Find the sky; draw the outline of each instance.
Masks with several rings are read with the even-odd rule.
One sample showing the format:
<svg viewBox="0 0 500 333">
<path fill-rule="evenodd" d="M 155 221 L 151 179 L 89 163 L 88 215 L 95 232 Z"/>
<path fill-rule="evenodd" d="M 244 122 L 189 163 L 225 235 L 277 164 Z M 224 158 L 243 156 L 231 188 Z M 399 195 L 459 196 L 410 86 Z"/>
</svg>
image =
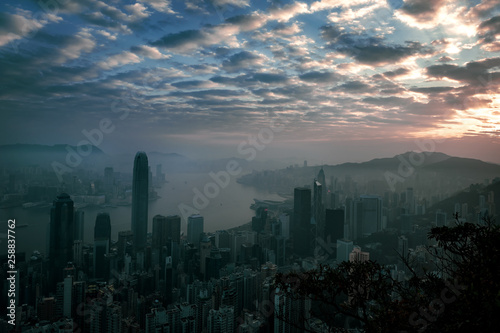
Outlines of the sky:
<svg viewBox="0 0 500 333">
<path fill-rule="evenodd" d="M 406 151 L 431 150 L 500 163 L 500 2 L 496 0 L 473 1 L 427 0 L 332 0 L 306 1 L 197 0 L 177 1 L 147 0 L 130 1 L 68 0 L 40 0 L 36 1 L 3 1 L 0 6 L 0 144 L 28 143 L 77 145 L 92 142 L 108 154 L 143 151 L 177 152 L 192 158 L 237 157 L 255 159 L 294 157 L 298 160 L 309 159 L 318 163 L 341 163 L 395 155 Z"/>
</svg>

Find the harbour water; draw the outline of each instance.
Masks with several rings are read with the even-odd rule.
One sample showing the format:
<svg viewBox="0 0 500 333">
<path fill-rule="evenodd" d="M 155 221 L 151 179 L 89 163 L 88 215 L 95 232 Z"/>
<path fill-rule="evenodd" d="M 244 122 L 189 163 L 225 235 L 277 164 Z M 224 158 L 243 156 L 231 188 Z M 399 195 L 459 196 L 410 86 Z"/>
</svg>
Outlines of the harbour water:
<svg viewBox="0 0 500 333">
<path fill-rule="evenodd" d="M 188 212 L 192 209 L 204 216 L 204 227 L 206 232 L 232 228 L 249 222 L 254 213 L 250 208 L 254 198 L 272 200 L 282 200 L 279 195 L 237 183 L 235 177 L 231 178 L 229 183 L 226 187 L 214 186 L 215 182 L 208 174 L 176 174 L 166 178 L 168 182 L 156 190 L 160 198 L 149 203 L 149 213 L 148 232 L 152 231 L 152 217 L 158 214 L 165 215 L 177 215 L 188 218 L 179 208 L 181 204 Z M 0 210 L 1 234 L 6 233 L 7 219 L 15 219 L 18 225 L 27 224 L 28 226 L 16 230 L 16 252 L 25 252 L 29 256 L 34 249 L 46 254 L 48 243 L 48 229 L 50 221 L 50 208 L 30 208 L 14 207 Z M 110 213 L 113 240 L 117 239 L 118 231 L 131 230 L 131 206 L 82 208 L 85 215 L 84 242 L 92 242 L 94 229 L 95 219 L 99 212 L 106 212 Z M 207 187 L 209 196 L 206 201 L 199 200 L 193 204 L 197 191 L 204 193 L 206 184 L 213 183 Z M 7 250 L 6 239 L 3 235 L 0 239 L 0 254 L 5 254 Z M 183 217 L 181 231 L 186 232 L 186 221 Z"/>
</svg>

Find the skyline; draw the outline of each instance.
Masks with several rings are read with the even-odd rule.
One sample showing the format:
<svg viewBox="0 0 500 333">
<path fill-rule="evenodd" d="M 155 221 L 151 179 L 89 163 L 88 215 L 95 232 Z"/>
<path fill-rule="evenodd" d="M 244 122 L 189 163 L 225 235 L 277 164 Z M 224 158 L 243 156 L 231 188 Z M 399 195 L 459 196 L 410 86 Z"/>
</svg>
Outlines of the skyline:
<svg viewBox="0 0 500 333">
<path fill-rule="evenodd" d="M 499 3 L 495 1 L 365 0 L 350 1 L 276 2 L 240 0 L 224 0 L 175 2 L 148 0 L 105 3 L 95 0 L 75 2 L 55 1 L 5 2 L 0 5 L 0 93 L 2 121 L 0 144 L 31 143 L 76 145 L 83 140 L 97 139 L 99 148 L 108 153 L 134 153 L 142 150 L 180 153 L 189 157 L 251 157 L 247 149 L 252 146 L 250 135 L 257 141 L 255 159 L 291 157 L 310 160 L 317 164 L 367 161 L 375 157 L 396 155 L 406 151 L 421 150 L 417 142 L 432 140 L 436 150 L 454 156 L 468 157 L 499 163 L 500 100 L 498 96 L 500 57 Z"/>
</svg>

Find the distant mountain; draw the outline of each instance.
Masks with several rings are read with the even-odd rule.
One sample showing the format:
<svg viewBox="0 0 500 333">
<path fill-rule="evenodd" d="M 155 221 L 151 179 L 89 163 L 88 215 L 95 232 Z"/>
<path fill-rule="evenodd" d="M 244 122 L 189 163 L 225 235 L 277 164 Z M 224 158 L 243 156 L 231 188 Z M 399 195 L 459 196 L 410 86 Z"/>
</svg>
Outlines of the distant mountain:
<svg viewBox="0 0 500 333">
<path fill-rule="evenodd" d="M 462 189 L 473 183 L 483 182 L 485 178 L 491 179 L 500 176 L 500 165 L 489 163 L 474 159 L 454 157 L 438 152 L 408 152 L 392 157 L 374 159 L 366 162 L 304 167 L 290 167 L 280 170 L 255 172 L 243 176 L 238 179 L 240 183 L 282 192 L 290 192 L 294 187 L 311 184 L 321 168 L 324 170 L 327 186 L 332 189 L 331 176 L 338 182 L 344 182 L 348 175 L 353 181 L 365 186 L 357 190 L 366 193 L 382 193 L 393 190 L 401 191 L 408 187 L 414 187 L 415 189 L 437 190 L 442 192 L 457 191 Z"/>
<path fill-rule="evenodd" d="M 493 183 L 486 186 L 479 184 L 474 184 L 463 190 L 429 207 L 427 211 L 432 214 L 439 210 L 440 210 L 448 214 L 448 218 L 452 218 L 452 216 L 455 212 L 455 204 L 459 204 L 461 209 L 463 204 L 467 204 L 467 209 L 469 213 L 469 216 L 461 216 L 461 210 L 458 215 L 465 218 L 471 222 L 476 222 L 480 203 L 479 198 L 482 194 L 485 198 L 485 208 L 487 208 L 489 213 L 497 216 L 500 212 L 500 179 L 496 179 Z"/>
</svg>

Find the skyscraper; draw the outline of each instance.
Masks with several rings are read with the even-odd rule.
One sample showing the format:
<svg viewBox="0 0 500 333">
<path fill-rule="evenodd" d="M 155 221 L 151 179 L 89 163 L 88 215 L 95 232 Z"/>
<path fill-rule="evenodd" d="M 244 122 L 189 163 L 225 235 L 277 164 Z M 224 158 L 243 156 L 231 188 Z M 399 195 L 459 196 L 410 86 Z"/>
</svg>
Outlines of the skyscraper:
<svg viewBox="0 0 500 333">
<path fill-rule="evenodd" d="M 324 185 L 319 182 L 320 181 L 315 180 L 313 186 L 314 184 L 313 211 L 313 215 L 316 226 L 316 236 L 323 235 L 324 232 L 325 212 L 323 201 L 323 191 Z"/>
<path fill-rule="evenodd" d="M 95 223 L 94 232 L 94 239 L 107 239 L 110 244 L 111 234 L 111 226 L 109 213 L 103 212 L 102 212 L 97 215 Z"/>
<path fill-rule="evenodd" d="M 49 280 L 51 283 L 51 289 L 55 290 L 57 282 L 61 282 L 63 278 L 63 270 L 67 263 L 72 260 L 73 253 L 74 231 L 74 204 L 69 195 L 65 193 L 61 193 L 54 201 L 51 209 L 50 230 L 49 257 L 50 258 L 49 267 L 50 276 Z"/>
<path fill-rule="evenodd" d="M 181 220 L 180 216 L 176 215 L 170 215 L 166 217 L 162 215 L 156 215 L 153 219 L 153 231 L 152 236 L 153 248 L 157 249 L 166 246 L 170 247 L 170 241 L 180 244 L 180 228 Z"/>
<path fill-rule="evenodd" d="M 109 253 L 111 241 L 110 242 L 111 234 L 111 228 L 110 217 L 108 213 L 101 212 L 97 215 L 94 230 L 94 278 L 102 278 L 107 279 L 109 271 L 108 263 L 106 260 L 106 255 Z"/>
<path fill-rule="evenodd" d="M 132 208 L 131 229 L 132 227 L 134 246 L 135 252 L 141 251 L 146 247 L 148 224 L 148 192 L 149 174 L 148 159 L 145 152 L 137 152 L 134 162 L 133 175 L 132 202 Z"/>
<path fill-rule="evenodd" d="M 361 232 L 363 236 L 370 235 L 375 232 L 382 230 L 382 201 L 381 197 L 377 196 L 367 195 L 360 196 L 360 200 L 362 204 L 361 229 Z"/>
<path fill-rule="evenodd" d="M 196 214 L 188 217 L 187 228 L 187 238 L 188 242 L 193 244 L 197 247 L 199 247 L 200 238 L 204 231 L 204 220 L 202 216 L 198 214 Z"/>
<path fill-rule="evenodd" d="M 292 231 L 294 240 L 294 251 L 300 255 L 306 255 L 310 254 L 311 245 L 310 247 L 311 237 L 311 226 L 310 222 L 311 218 L 311 191 L 309 188 L 301 187 L 294 188 L 294 206 L 293 227 Z"/>
</svg>

